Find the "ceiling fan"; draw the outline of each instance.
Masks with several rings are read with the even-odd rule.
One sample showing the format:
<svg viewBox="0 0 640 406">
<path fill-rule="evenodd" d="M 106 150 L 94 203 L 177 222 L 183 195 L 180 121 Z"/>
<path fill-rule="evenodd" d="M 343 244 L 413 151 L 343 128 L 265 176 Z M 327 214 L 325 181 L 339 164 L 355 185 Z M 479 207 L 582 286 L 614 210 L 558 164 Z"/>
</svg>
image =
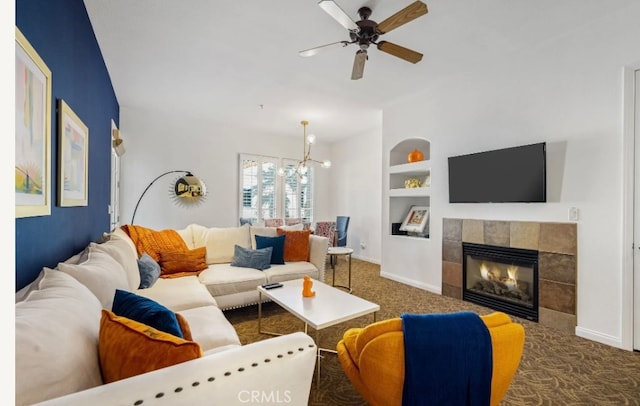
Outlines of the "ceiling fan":
<svg viewBox="0 0 640 406">
<path fill-rule="evenodd" d="M 421 1 L 416 1 L 379 23 L 369 19 L 372 11 L 369 7 L 362 7 L 357 11 L 361 19 L 356 22 L 345 13 L 334 0 L 320 0 L 318 5 L 339 23 L 349 31 L 350 41 L 340 41 L 300 51 L 299 55 L 305 57 L 312 56 L 321 51 L 337 47 L 342 47 L 352 44 L 358 44 L 359 48 L 355 55 L 351 80 L 362 79 L 365 63 L 368 58 L 367 51 L 371 44 L 376 45 L 378 49 L 389 54 L 415 64 L 422 59 L 423 54 L 387 41 L 378 41 L 379 37 L 423 15 L 428 12 L 426 4 Z"/>
</svg>

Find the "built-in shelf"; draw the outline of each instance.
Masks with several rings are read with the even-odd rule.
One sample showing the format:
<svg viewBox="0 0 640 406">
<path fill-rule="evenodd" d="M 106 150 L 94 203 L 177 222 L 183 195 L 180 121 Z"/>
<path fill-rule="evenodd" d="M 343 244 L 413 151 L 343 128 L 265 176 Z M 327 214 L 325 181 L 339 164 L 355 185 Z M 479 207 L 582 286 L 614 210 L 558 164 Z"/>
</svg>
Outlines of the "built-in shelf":
<svg viewBox="0 0 640 406">
<path fill-rule="evenodd" d="M 389 190 L 389 197 L 414 196 L 429 196 L 430 187 L 421 187 L 419 188 L 397 188 Z"/>
<path fill-rule="evenodd" d="M 388 177 L 389 181 L 387 194 L 389 206 L 389 234 L 393 235 L 393 224 L 402 223 L 412 206 L 421 206 L 430 207 L 431 164 L 430 159 L 430 142 L 421 138 L 410 138 L 397 143 L 389 152 L 389 158 Z M 416 162 L 407 162 L 408 154 L 416 148 L 424 154 L 424 160 Z M 416 178 L 421 183 L 421 187 L 413 188 L 405 188 L 405 181 Z M 428 239 L 428 237 L 405 235 L 401 238 Z M 429 235 L 429 223 L 424 234 Z"/>
</svg>

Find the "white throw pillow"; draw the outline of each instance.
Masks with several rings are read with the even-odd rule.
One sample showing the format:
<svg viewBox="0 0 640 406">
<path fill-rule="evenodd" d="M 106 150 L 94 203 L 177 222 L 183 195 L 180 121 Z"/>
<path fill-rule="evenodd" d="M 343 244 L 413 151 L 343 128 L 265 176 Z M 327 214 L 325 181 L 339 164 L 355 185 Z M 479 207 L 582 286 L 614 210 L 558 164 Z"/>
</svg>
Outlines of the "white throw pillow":
<svg viewBox="0 0 640 406">
<path fill-rule="evenodd" d="M 16 405 L 28 405 L 97 386 L 102 384 L 98 353 L 98 340 L 101 305 L 97 298 L 84 286 L 72 277 L 60 271 L 44 268 L 36 283 L 26 297 L 15 305 L 15 393 Z"/>
<path fill-rule="evenodd" d="M 277 236 L 277 229 L 274 227 L 266 227 L 250 226 L 250 235 L 251 249 L 256 249 L 255 235 L 271 237 Z"/>
<path fill-rule="evenodd" d="M 302 223 L 296 223 L 298 224 L 290 225 L 291 226 L 284 225 L 277 228 L 279 228 L 285 230 L 303 230 L 304 228 L 304 224 Z"/>
<path fill-rule="evenodd" d="M 116 289 L 129 290 L 129 283 L 126 273 L 122 267 L 112 256 L 105 252 L 94 247 L 89 246 L 88 259 L 84 262 L 80 263 L 76 265 L 63 263 L 59 263 L 57 268 L 61 271 L 71 275 L 87 287 L 98 299 L 104 308 L 111 310 Z"/>
<path fill-rule="evenodd" d="M 197 247 L 206 247 L 207 255 L 207 264 L 228 263 L 232 262 L 234 255 L 234 246 L 238 245 L 244 248 L 250 248 L 250 226 L 246 224 L 240 227 L 218 228 L 208 228 L 205 233 L 200 235 L 194 242 Z M 196 238 L 195 232 L 193 237 Z"/>
<path fill-rule="evenodd" d="M 89 246 L 98 250 L 103 251 L 110 255 L 121 265 L 127 276 L 129 287 L 127 290 L 134 290 L 139 288 L 141 279 L 137 263 L 137 255 L 136 251 L 132 251 L 129 245 L 125 240 L 118 236 L 112 235 L 109 240 L 101 244 L 97 244 L 92 242 Z"/>
</svg>

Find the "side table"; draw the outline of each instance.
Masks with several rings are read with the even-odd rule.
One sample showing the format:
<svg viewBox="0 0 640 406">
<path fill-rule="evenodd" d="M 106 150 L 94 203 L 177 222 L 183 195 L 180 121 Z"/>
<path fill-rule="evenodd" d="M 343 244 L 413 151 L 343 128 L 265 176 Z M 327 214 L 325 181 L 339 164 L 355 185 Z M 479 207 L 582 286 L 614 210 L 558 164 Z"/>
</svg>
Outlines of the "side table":
<svg viewBox="0 0 640 406">
<path fill-rule="evenodd" d="M 346 247 L 328 247 L 328 253 L 332 258 L 331 264 L 333 272 L 333 277 L 332 286 L 341 288 L 345 289 L 350 293 L 352 293 L 351 280 L 351 260 L 353 249 Z M 337 259 L 337 256 L 346 256 L 348 261 L 348 286 L 338 285 L 335 284 L 335 263 Z"/>
</svg>

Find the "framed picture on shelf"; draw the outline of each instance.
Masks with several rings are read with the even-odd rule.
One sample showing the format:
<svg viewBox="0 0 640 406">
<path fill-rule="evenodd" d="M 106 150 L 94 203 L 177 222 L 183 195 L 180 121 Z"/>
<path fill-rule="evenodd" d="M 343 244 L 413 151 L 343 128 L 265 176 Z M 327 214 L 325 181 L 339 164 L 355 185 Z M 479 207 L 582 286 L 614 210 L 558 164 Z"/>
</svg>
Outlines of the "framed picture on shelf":
<svg viewBox="0 0 640 406">
<path fill-rule="evenodd" d="M 59 100 L 58 111 L 59 132 L 58 136 L 59 150 L 59 176 L 58 180 L 59 190 L 58 198 L 60 206 L 66 207 L 73 206 L 87 206 L 88 202 L 88 128 L 63 100 Z"/>
<path fill-rule="evenodd" d="M 47 66 L 20 30 L 16 26 L 15 31 L 15 212 L 16 218 L 50 215 L 51 211 L 50 193 L 51 175 L 50 127 L 51 123 L 51 72 Z"/>
<path fill-rule="evenodd" d="M 425 227 L 428 222 L 429 214 L 429 207 L 423 206 L 411 206 L 411 207 L 405 219 L 398 230 L 414 233 L 423 233 Z"/>
</svg>

